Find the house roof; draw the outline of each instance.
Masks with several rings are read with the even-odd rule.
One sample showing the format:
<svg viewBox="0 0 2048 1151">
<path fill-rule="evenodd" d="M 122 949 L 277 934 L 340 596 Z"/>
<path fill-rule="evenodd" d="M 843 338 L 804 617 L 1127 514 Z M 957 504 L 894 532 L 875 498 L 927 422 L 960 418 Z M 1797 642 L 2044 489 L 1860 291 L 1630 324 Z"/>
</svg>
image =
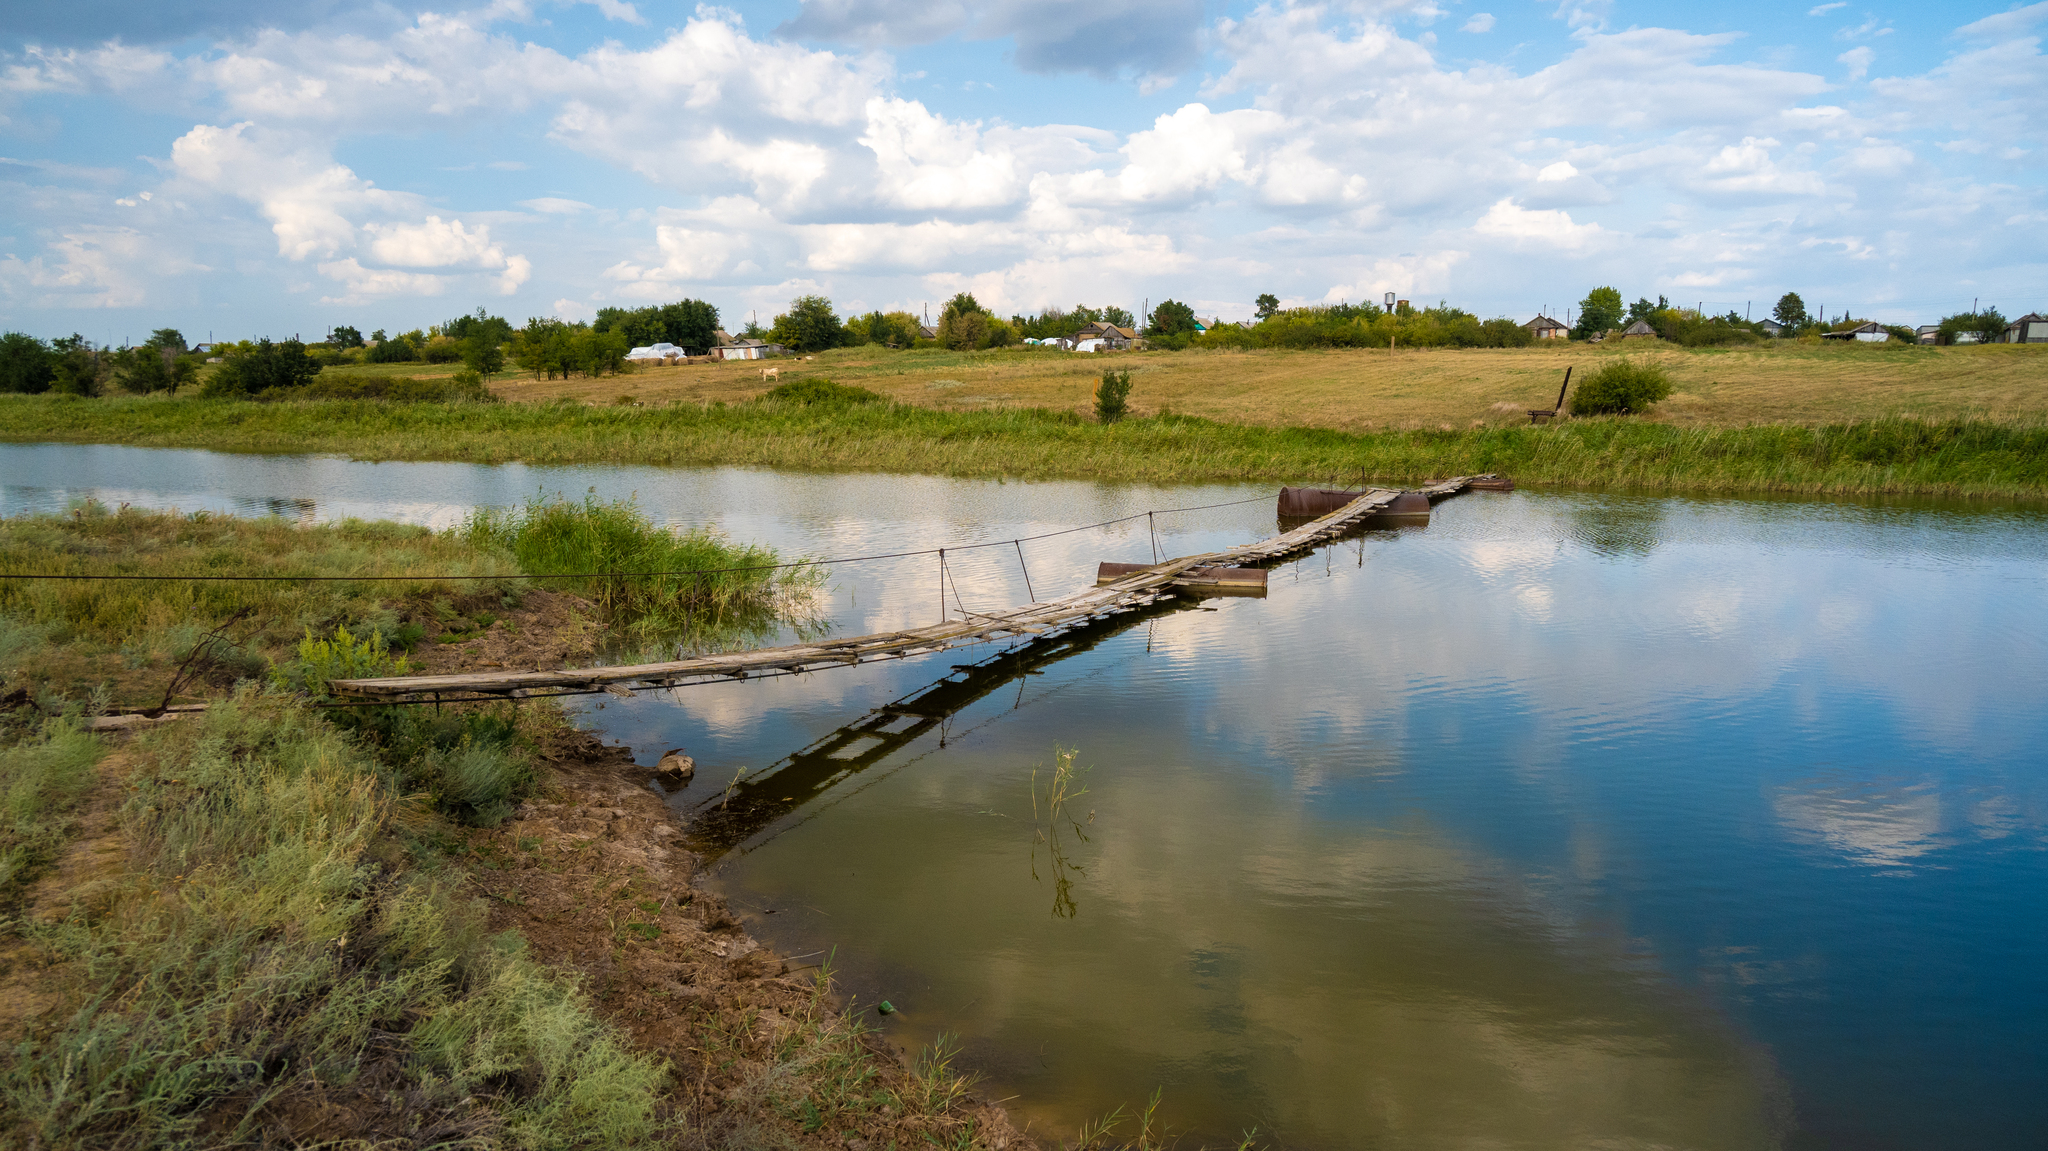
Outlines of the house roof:
<svg viewBox="0 0 2048 1151">
<path fill-rule="evenodd" d="M 1553 318 L 1543 315 L 1539 315 L 1522 326 L 1529 329 L 1538 331 L 1542 330 L 1563 329 L 1568 326 Z"/>
<path fill-rule="evenodd" d="M 2008 329 L 2015 328 L 2022 324 L 2048 322 L 2048 317 L 2035 313 L 2029 313 L 2013 320 L 2007 325 Z"/>
<path fill-rule="evenodd" d="M 1652 336 L 1656 335 L 1655 329 L 1644 320 L 1639 319 L 1630 325 L 1621 334 L 1625 336 Z"/>
<path fill-rule="evenodd" d="M 1092 335 L 1097 336 L 1116 336 L 1128 339 L 1136 339 L 1136 331 L 1119 327 L 1115 325 L 1097 321 L 1089 324 L 1080 329 L 1075 338 L 1087 338 Z"/>
</svg>

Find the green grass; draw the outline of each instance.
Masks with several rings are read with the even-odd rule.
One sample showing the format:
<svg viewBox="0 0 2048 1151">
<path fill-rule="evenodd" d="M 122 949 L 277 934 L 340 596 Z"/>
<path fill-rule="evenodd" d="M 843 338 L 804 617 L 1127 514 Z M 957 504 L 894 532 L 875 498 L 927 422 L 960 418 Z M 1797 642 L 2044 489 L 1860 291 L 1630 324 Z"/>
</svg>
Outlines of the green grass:
<svg viewBox="0 0 2048 1151">
<path fill-rule="evenodd" d="M 93 769 L 105 745 L 70 721 L 59 719 L 26 733 L 26 738 L 0 749 L 0 914 L 5 914 L 20 897 L 23 887 L 49 865 L 64 842 L 74 809 L 93 781 Z M 5 727 L 11 736 L 19 725 L 11 715 Z"/>
<path fill-rule="evenodd" d="M 607 581 L 527 581 L 522 574 L 611 570 L 663 572 L 776 563 L 773 550 L 739 545 L 705 532 L 672 532 L 655 526 L 632 504 L 534 504 L 521 511 L 483 512 L 466 527 L 440 533 L 418 526 L 358 521 L 314 525 L 198 513 L 182 515 L 85 504 L 67 515 L 0 518 L 0 573 L 147 575 L 414 577 L 391 580 L 184 582 L 0 580 L 0 681 L 62 700 L 106 684 L 123 707 L 156 704 L 181 664 L 219 627 L 180 698 L 193 698 L 293 659 L 307 634 L 330 637 L 340 624 L 401 650 L 417 640 L 424 620 L 454 621 L 503 611 L 534 587 L 586 593 L 640 641 L 712 643 L 761 631 L 779 618 L 808 622 L 807 596 L 821 574 L 810 568 L 694 576 L 628 576 Z M 440 576 L 495 576 L 455 581 Z"/>
<path fill-rule="evenodd" d="M 433 856 L 390 832 L 410 822 L 389 768 L 295 700 L 246 688 L 203 714 L 141 737 L 122 823 L 131 848 L 123 883 L 60 926 L 21 928 L 68 976 L 66 1013 L 15 1048 L 0 1078 L 0 1142 L 55 1149 L 297 1143 L 312 1133 L 321 1106 L 344 1106 L 350 1135 L 559 1148 L 650 1146 L 662 1133 L 666 1066 L 630 1052 L 571 982 L 534 964 L 516 936 L 488 937 L 481 916 L 436 869 Z"/>
<path fill-rule="evenodd" d="M 642 632 L 660 634 L 689 629 L 707 620 L 714 627 L 732 619 L 752 625 L 780 613 L 821 583 L 823 572 L 808 566 L 778 569 L 779 557 L 771 548 L 731 543 L 710 528 L 672 530 L 658 526 L 632 501 L 603 502 L 587 496 L 581 504 L 535 496 L 519 509 L 479 509 L 458 533 L 483 551 L 509 553 L 523 571 L 539 575 L 620 574 L 549 582 L 560 589 L 577 591 Z"/>
<path fill-rule="evenodd" d="M 1501 471 L 1524 483 L 1710 492 L 1899 493 L 2031 497 L 2048 496 L 2048 423 L 1880 418 L 1813 427 L 1782 424 L 1686 428 L 1629 417 L 1575 420 L 1553 425 L 1352 433 L 1320 429 L 1248 426 L 1168 414 L 1101 425 L 1069 413 L 1038 410 L 945 411 L 900 404 L 811 405 L 768 401 L 647 408 L 518 403 L 460 407 L 350 402 L 255 404 L 8 397 L 0 400 L 0 436 L 16 441 L 104 442 L 254 452 L 326 452 L 376 459 L 753 466 L 1146 481 L 1360 479 L 1402 483 L 1463 473 Z"/>
</svg>

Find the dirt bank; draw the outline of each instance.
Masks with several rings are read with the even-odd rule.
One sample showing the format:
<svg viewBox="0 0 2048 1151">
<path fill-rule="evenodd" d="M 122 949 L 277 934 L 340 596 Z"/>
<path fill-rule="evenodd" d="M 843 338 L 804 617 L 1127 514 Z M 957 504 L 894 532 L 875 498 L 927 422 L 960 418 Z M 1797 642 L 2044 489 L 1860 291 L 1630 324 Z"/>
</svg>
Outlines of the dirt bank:
<svg viewBox="0 0 2048 1151">
<path fill-rule="evenodd" d="M 749 937 L 719 897 L 696 886 L 697 859 L 682 846 L 678 819 L 648 785 L 654 769 L 637 766 L 629 748 L 605 745 L 590 733 L 563 729 L 540 750 L 549 773 L 542 792 L 499 829 L 466 833 L 473 886 L 490 901 L 492 928 L 518 930 L 541 961 L 582 974 L 601 1015 L 629 1033 L 639 1047 L 670 1059 L 688 1120 L 687 1146 L 852 1148 L 939 1145 L 1000 1148 L 1033 1146 L 1016 1132 L 1000 1108 L 971 1097 L 956 1072 L 929 1059 L 911 1059 L 846 1017 L 812 965 L 794 965 Z"/>
</svg>

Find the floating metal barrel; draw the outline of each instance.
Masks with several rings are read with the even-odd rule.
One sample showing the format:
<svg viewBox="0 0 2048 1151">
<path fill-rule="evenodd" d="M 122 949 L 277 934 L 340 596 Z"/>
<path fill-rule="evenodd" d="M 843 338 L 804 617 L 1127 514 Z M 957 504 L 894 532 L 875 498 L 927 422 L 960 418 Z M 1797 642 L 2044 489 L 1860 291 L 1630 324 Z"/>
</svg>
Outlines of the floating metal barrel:
<svg viewBox="0 0 2048 1151">
<path fill-rule="evenodd" d="M 1382 510 L 1366 518 L 1363 522 L 1366 527 L 1379 527 L 1413 525 L 1426 525 L 1430 519 L 1431 501 L 1426 495 L 1415 491 L 1405 491 L 1396 496 L 1393 501 Z"/>
<path fill-rule="evenodd" d="M 1279 496 L 1278 515 L 1284 520 L 1310 519 L 1335 512 L 1368 493 L 1357 490 L 1338 490 L 1283 487 Z M 1362 527 L 1380 527 L 1427 524 L 1431 500 L 1420 492 L 1408 491 L 1400 493 L 1385 507 L 1360 521 Z"/>
<path fill-rule="evenodd" d="M 1284 518 L 1314 518 L 1337 511 L 1367 493 L 1363 491 L 1283 487 L 1279 493 L 1277 514 Z"/>
<path fill-rule="evenodd" d="M 1175 588 L 1200 594 L 1263 596 L 1266 592 L 1268 573 L 1265 569 L 1220 566 L 1205 566 L 1189 569 L 1172 583 Z M 1108 584 L 1132 574 L 1148 570 L 1154 565 L 1104 562 L 1098 566 L 1097 586 Z"/>
</svg>

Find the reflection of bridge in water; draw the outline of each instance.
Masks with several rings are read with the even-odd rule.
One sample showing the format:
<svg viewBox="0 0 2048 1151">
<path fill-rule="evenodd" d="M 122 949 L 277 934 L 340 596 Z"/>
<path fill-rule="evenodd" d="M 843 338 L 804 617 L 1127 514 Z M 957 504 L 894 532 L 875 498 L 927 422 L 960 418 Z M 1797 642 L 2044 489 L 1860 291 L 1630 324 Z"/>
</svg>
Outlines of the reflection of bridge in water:
<svg viewBox="0 0 2048 1151">
<path fill-rule="evenodd" d="M 943 748 L 951 717 L 1014 681 L 1021 681 L 1049 665 L 1085 651 L 1140 624 L 1191 605 L 1186 598 L 1131 599 L 1042 635 L 1026 635 L 1014 646 L 975 663 L 954 665 L 948 674 L 837 729 L 759 773 L 743 773 L 722 789 L 713 791 L 690 804 L 690 846 L 709 861 L 716 860 L 845 781 L 886 760 L 937 728 Z M 1281 499 L 1281 525 L 1315 542 L 1326 542 L 1362 528 L 1426 522 L 1428 504 L 1476 485 L 1462 478 L 1415 493 L 1360 493 L 1286 488 Z M 1193 595 L 1232 593 L 1226 576 L 1181 589 Z M 1104 563 L 1101 581 L 1156 569 L 1143 566 Z M 1509 485 L 1490 475 L 1476 484 L 1496 491 Z M 1396 514 L 1359 514 L 1380 508 Z M 1262 571 L 1258 591 L 1265 591 Z"/>
<path fill-rule="evenodd" d="M 952 716 L 1016 680 L 1020 682 L 1049 665 L 1092 648 L 1132 628 L 1189 605 L 1187 601 L 1168 599 L 1108 617 L 1097 617 L 1052 637 L 1030 640 L 972 664 L 955 665 L 950 673 L 837 729 L 758 774 L 745 775 L 727 789 L 715 790 L 690 806 L 690 846 L 711 862 L 847 779 L 882 762 L 936 728 L 941 748 L 947 741 L 946 725 Z"/>
</svg>

